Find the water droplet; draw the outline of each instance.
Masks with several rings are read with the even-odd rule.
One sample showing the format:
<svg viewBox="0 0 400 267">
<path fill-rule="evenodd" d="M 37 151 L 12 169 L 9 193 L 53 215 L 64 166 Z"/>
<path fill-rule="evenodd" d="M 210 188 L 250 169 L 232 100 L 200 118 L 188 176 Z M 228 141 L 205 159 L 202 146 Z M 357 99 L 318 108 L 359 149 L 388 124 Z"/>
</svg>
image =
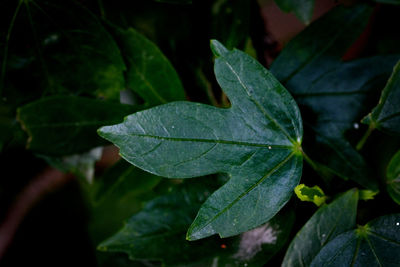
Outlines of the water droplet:
<svg viewBox="0 0 400 267">
<path fill-rule="evenodd" d="M 270 146 L 268 146 L 268 149 L 272 149 L 272 147 Z"/>
<path fill-rule="evenodd" d="M 326 235 L 327 234 L 322 234 L 323 239 Z"/>
<path fill-rule="evenodd" d="M 396 226 L 399 226 L 400 224 L 400 222 L 398 222 L 397 221 Z"/>
<path fill-rule="evenodd" d="M 173 129 L 176 127 L 172 126 L 172 130 Z"/>
<path fill-rule="evenodd" d="M 358 123 L 354 123 L 353 125 L 354 129 L 359 129 L 359 124 Z"/>
</svg>

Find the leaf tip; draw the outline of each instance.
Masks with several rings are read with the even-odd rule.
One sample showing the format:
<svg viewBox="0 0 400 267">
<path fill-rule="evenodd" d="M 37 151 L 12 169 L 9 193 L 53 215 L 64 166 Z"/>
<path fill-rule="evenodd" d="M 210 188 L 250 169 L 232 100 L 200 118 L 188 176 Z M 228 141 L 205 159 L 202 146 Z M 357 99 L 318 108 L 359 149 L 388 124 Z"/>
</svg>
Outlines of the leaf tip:
<svg viewBox="0 0 400 267">
<path fill-rule="evenodd" d="M 211 40 L 210 41 L 210 46 L 213 53 L 216 57 L 219 57 L 223 55 L 228 52 L 228 49 L 220 42 L 214 39 L 213 39 Z"/>
</svg>

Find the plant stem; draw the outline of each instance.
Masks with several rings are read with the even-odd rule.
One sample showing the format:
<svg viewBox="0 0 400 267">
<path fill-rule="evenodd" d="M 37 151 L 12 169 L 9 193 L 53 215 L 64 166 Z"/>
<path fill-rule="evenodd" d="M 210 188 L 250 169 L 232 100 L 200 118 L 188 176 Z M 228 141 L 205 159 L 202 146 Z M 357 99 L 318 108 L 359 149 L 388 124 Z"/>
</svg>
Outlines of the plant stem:
<svg viewBox="0 0 400 267">
<path fill-rule="evenodd" d="M 12 18 L 7 32 L 4 48 L 4 52 L 3 61 L 1 65 L 0 84 L 0 97 L 1 97 L 3 89 L 3 88 L 5 85 L 4 81 L 5 79 L 5 75 L 7 59 L 8 54 L 9 42 L 11 35 L 15 22 L 16 19 L 23 2 L 24 1 L 20 0 L 17 6 Z"/>
<path fill-rule="evenodd" d="M 319 173 L 319 169 L 318 164 L 313 161 L 304 151 L 305 150 L 301 149 L 302 154 L 305 160 L 315 171 Z"/>
<path fill-rule="evenodd" d="M 357 144 L 356 146 L 356 150 L 359 151 L 362 149 L 368 138 L 371 134 L 374 129 L 375 129 L 375 126 L 371 123 L 368 128 L 364 135 L 363 136 Z"/>
<path fill-rule="evenodd" d="M 98 0 L 99 10 L 100 8 L 100 14 L 102 19 L 105 19 L 105 11 L 104 6 L 102 0 Z"/>
</svg>

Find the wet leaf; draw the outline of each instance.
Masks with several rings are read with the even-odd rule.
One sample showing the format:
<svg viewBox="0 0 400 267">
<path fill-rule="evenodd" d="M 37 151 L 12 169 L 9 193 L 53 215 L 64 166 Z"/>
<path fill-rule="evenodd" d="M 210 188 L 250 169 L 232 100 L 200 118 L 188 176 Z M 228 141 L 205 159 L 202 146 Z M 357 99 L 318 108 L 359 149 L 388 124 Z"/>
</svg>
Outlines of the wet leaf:
<svg viewBox="0 0 400 267">
<path fill-rule="evenodd" d="M 128 116 L 122 124 L 99 128 L 99 134 L 119 147 L 122 157 L 136 166 L 155 174 L 167 177 L 186 178 L 215 173 L 229 173 L 232 178 L 205 202 L 188 232 L 188 239 L 193 240 L 203 238 L 217 233 L 223 237 L 235 235 L 261 225 L 270 219 L 284 206 L 291 196 L 294 188 L 299 182 L 302 166 L 302 156 L 299 149 L 302 138 L 302 126 L 301 119 L 296 103 L 285 89 L 273 76 L 251 57 L 237 50 L 229 51 L 216 41 L 212 41 L 212 49 L 216 56 L 215 69 L 217 80 L 231 101 L 232 107 L 228 109 L 215 108 L 207 105 L 185 102 L 176 102 L 157 107 Z"/>
</svg>

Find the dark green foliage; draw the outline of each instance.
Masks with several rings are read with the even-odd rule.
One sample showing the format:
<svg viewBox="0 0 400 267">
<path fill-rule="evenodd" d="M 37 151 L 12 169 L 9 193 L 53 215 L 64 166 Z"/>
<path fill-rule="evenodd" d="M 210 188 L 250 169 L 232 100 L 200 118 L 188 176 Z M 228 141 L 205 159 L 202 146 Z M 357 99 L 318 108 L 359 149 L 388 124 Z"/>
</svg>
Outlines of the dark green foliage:
<svg viewBox="0 0 400 267">
<path fill-rule="evenodd" d="M 400 196 L 399 192 L 400 156 L 400 97 L 399 93 L 400 51 L 397 32 L 388 28 L 397 23 L 398 1 L 362 1 L 347 5 L 339 4 L 312 23 L 315 0 L 275 0 L 282 11 L 294 13 L 304 24 L 305 29 L 282 46 L 274 46 L 268 14 L 263 23 L 257 2 L 244 0 L 47 1 L 43 0 L 22 0 L 0 2 L 0 152 L 2 168 L 16 173 L 0 178 L 0 208 L 6 211 L 14 200 L 26 199 L 20 189 L 42 177 L 35 178 L 47 165 L 73 175 L 80 205 L 88 215 L 81 223 L 87 231 L 87 246 L 98 266 L 343 266 L 399 266 Z M 45 221 L 64 231 L 73 229 L 65 219 L 53 218 L 54 212 L 46 212 Z M 26 249 L 19 250 L 18 234 L 10 250 L 18 251 L 18 264 L 24 254 L 31 265 L 36 262 Z M 117 146 L 122 159 L 110 159 L 111 143 Z M 36 238 L 39 247 L 47 253 L 45 238 Z M 81 240 L 63 245 L 73 251 Z M 274 58 L 269 70 L 261 64 Z M 57 211 L 71 217 L 69 212 L 56 206 Z M 29 219 L 12 225 L 30 225 Z M 94 266 L 79 259 L 77 265 Z M 28 174 L 32 164 L 39 170 Z M 71 195 L 64 208 L 77 196 Z M 7 220 L 7 214 L 1 214 L 0 220 Z M 3 253 L 0 242 L 0 266 Z M 63 264 L 58 258 L 53 265 Z"/>
</svg>

